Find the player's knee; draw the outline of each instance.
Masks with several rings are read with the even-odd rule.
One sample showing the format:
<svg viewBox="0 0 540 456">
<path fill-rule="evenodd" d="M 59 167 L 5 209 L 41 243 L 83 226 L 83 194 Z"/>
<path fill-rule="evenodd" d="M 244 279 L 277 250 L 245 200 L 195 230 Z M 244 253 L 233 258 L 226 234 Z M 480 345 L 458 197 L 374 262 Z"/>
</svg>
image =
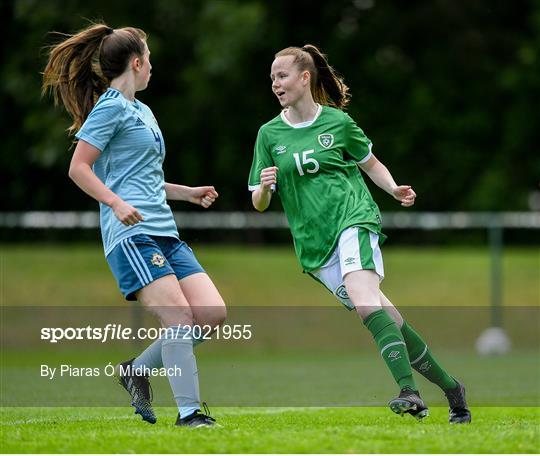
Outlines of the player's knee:
<svg viewBox="0 0 540 456">
<path fill-rule="evenodd" d="M 226 305 L 223 305 L 216 309 L 215 316 L 214 315 L 215 321 L 215 326 L 219 326 L 223 324 L 225 321 L 227 317 L 227 310 L 225 306 Z"/>
<path fill-rule="evenodd" d="M 379 310 L 382 308 L 380 305 L 376 305 L 371 302 L 353 302 L 355 306 L 355 308 L 359 316 L 364 320 L 370 315 L 374 312 Z"/>
<path fill-rule="evenodd" d="M 171 313 L 168 314 L 171 321 L 173 325 L 192 325 L 194 320 L 192 310 L 188 307 L 182 306 L 184 307 L 177 307 L 173 308 Z"/>
<path fill-rule="evenodd" d="M 189 306 L 181 305 L 175 305 L 169 301 L 168 305 L 149 306 L 149 310 L 156 315 L 164 326 L 179 325 L 192 325 L 193 321 L 193 313 Z"/>
<path fill-rule="evenodd" d="M 400 329 L 403 325 L 404 321 L 402 317 L 399 313 L 400 312 L 395 312 L 386 308 L 384 308 L 386 311 L 388 313 L 398 326 Z"/>
<path fill-rule="evenodd" d="M 227 316 L 227 309 L 225 303 L 219 294 L 212 308 L 211 316 L 214 321 L 214 326 L 220 326 L 226 320 Z"/>
<path fill-rule="evenodd" d="M 207 317 L 209 321 L 207 323 L 214 328 L 223 324 L 226 319 L 227 315 L 227 310 L 225 305 L 213 307 L 211 313 Z"/>
</svg>

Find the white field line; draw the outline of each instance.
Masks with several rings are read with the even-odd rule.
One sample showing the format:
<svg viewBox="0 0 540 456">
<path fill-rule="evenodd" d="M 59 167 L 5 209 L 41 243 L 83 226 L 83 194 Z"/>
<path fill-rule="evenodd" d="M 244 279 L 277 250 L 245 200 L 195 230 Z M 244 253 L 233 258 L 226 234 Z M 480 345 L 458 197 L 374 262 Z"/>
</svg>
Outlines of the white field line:
<svg viewBox="0 0 540 456">
<path fill-rule="evenodd" d="M 25 424 L 43 424 L 49 422 L 54 422 L 58 424 L 65 420 L 66 423 L 92 421 L 98 419 L 101 421 L 118 421 L 130 419 L 131 415 L 125 416 L 120 411 L 119 416 L 98 416 L 94 415 L 89 417 L 78 417 L 74 416 L 65 418 L 53 416 L 40 418 L 32 418 L 1 422 L 1 426 L 9 426 Z M 238 416 L 245 415 L 268 415 L 302 411 L 303 412 L 308 412 L 324 410 L 331 407 L 267 407 L 263 408 L 259 407 L 244 407 L 241 409 L 236 408 L 227 411 L 228 407 L 219 407 L 219 411 L 226 415 L 234 415 Z M 68 414 L 68 411 L 62 409 L 62 413 Z"/>
</svg>

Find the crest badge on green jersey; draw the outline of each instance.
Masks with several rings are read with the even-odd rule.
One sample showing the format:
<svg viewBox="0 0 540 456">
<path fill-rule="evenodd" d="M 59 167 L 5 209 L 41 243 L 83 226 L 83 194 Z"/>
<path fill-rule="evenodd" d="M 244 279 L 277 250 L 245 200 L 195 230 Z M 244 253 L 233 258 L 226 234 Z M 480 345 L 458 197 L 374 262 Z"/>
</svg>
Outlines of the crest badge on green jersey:
<svg viewBox="0 0 540 456">
<path fill-rule="evenodd" d="M 331 134 L 320 134 L 318 137 L 318 141 L 321 146 L 325 148 L 329 148 L 333 145 L 334 141 L 334 136 Z"/>
</svg>

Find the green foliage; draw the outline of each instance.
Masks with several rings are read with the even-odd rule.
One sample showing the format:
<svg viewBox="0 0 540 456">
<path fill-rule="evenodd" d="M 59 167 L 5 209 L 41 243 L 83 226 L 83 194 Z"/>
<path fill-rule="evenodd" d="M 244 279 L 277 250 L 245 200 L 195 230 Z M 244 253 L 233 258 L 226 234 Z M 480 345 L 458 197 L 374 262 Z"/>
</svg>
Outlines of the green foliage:
<svg viewBox="0 0 540 456">
<path fill-rule="evenodd" d="M 222 193 L 216 209 L 249 210 L 251 203 L 245 186 L 258 127 L 278 113 L 279 107 L 270 91 L 269 68 L 275 52 L 289 45 L 317 44 L 329 55 L 331 63 L 343 74 L 354 95 L 350 112 L 374 143 L 376 155 L 386 163 L 398 181 L 413 184 L 418 194 L 418 210 L 525 210 L 529 193 L 537 188 L 540 169 L 537 109 L 540 90 L 540 3 L 530 0 L 507 2 L 470 1 L 408 2 L 406 8 L 393 3 L 364 0 L 327 2 L 315 7 L 308 1 L 216 0 L 160 0 L 136 4 L 126 0 L 114 1 L 9 0 L 1 4 L 4 35 L 0 81 L 3 144 L 0 159 L 0 179 L 7 184 L 8 200 L 1 205 L 6 209 L 93 209 L 97 205 L 73 186 L 66 175 L 70 154 L 70 142 L 65 133 L 70 121 L 46 99 L 40 99 L 40 73 L 47 59 L 43 47 L 57 40 L 48 31 L 74 32 L 93 20 L 103 19 L 114 28 L 132 24 L 148 31 L 154 69 L 151 84 L 139 97 L 152 107 L 164 133 L 167 145 L 166 176 L 171 181 L 194 185 L 210 182 Z M 376 190 L 376 197 L 383 209 L 398 208 L 391 199 Z"/>
</svg>

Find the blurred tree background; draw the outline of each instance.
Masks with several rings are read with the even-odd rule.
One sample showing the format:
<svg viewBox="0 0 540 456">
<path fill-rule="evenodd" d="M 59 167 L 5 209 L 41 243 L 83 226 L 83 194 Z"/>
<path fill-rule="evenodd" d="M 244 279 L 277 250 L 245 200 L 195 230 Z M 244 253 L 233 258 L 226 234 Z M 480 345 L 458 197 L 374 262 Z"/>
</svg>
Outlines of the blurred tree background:
<svg viewBox="0 0 540 456">
<path fill-rule="evenodd" d="M 419 195 L 416 210 L 527 210 L 529 194 L 537 189 L 540 173 L 539 133 L 540 75 L 540 1 L 439 0 L 423 1 L 337 0 L 318 4 L 311 1 L 263 0 L 157 0 L 141 2 L 122 0 L 0 0 L 4 35 L 1 57 L 0 87 L 2 143 L 0 178 L 5 190 L 1 210 L 95 210 L 96 203 L 77 189 L 67 176 L 72 144 L 65 131 L 70 123 L 66 113 L 54 108 L 50 99 L 40 99 L 41 74 L 46 61 L 45 46 L 56 42 L 50 31 L 72 33 L 86 26 L 89 20 L 103 20 L 112 27 L 137 26 L 148 32 L 154 71 L 150 86 L 137 97 L 151 106 L 164 134 L 167 147 L 166 180 L 191 185 L 214 184 L 222 196 L 215 210 L 252 210 L 246 182 L 258 127 L 279 113 L 279 106 L 270 89 L 269 69 L 275 52 L 290 45 L 316 44 L 329 55 L 330 63 L 343 75 L 354 96 L 348 111 L 374 142 L 374 152 L 390 169 L 398 182 L 412 184 Z M 399 205 L 370 185 L 382 210 L 399 210 Z"/>
</svg>

